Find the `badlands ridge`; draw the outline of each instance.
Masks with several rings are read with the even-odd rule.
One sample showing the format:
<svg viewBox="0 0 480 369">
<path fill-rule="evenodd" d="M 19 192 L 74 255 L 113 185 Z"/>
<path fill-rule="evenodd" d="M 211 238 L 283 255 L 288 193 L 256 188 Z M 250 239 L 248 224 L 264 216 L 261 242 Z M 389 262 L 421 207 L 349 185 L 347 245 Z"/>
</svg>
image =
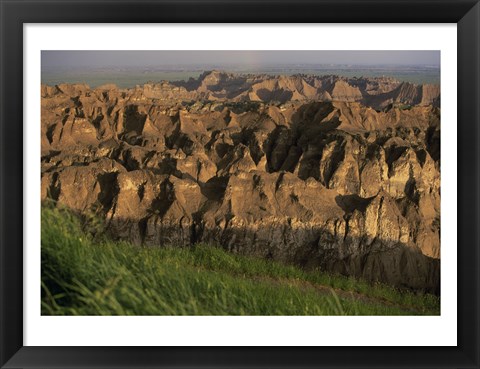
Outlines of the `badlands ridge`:
<svg viewBox="0 0 480 369">
<path fill-rule="evenodd" d="M 233 252 L 257 256 L 410 288 L 439 293 L 440 243 L 440 86 L 402 83 L 390 78 L 345 78 L 341 77 L 241 75 L 212 71 L 185 82 L 162 82 L 122 90 L 111 84 L 91 89 L 86 85 L 41 86 L 42 199 L 50 198 L 80 214 L 94 213 L 104 218 L 113 237 L 148 246 L 168 244 L 182 246 L 203 242 L 218 244 Z"/>
</svg>

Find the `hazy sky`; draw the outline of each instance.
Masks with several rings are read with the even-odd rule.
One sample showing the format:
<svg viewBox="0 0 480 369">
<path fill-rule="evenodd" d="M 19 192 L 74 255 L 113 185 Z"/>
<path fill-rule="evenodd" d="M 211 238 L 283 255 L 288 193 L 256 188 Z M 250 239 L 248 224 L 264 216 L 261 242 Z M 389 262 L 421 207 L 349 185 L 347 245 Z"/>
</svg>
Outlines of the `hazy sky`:
<svg viewBox="0 0 480 369">
<path fill-rule="evenodd" d="M 258 67 L 275 64 L 343 64 L 366 65 L 440 65 L 440 51 L 293 51 L 162 51 L 65 51 L 42 51 L 42 67 L 123 67 L 132 66 L 145 67 L 152 66 L 159 67 L 176 65 L 180 66 L 189 65 L 243 65 L 247 67 Z"/>
</svg>

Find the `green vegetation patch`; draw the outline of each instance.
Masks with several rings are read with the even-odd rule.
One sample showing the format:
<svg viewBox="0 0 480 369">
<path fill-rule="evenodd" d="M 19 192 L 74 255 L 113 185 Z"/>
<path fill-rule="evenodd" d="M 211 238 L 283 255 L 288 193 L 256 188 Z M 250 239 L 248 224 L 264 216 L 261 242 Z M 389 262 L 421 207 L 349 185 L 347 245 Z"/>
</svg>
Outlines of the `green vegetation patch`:
<svg viewBox="0 0 480 369">
<path fill-rule="evenodd" d="M 430 295 L 419 295 L 385 286 L 315 271 L 307 271 L 275 262 L 231 254 L 217 247 L 206 245 L 196 245 L 192 248 L 140 247 L 124 242 L 114 242 L 106 238 L 93 237 L 82 229 L 80 219 L 67 210 L 43 206 L 42 214 L 42 315 L 438 315 L 440 311 L 440 298 Z"/>
</svg>

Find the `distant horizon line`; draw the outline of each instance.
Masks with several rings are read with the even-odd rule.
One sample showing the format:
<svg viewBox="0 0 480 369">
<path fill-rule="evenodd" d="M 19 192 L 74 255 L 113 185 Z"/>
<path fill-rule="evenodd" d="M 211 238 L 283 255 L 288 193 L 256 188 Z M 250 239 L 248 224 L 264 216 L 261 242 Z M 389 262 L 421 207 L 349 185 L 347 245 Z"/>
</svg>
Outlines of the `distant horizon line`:
<svg viewBox="0 0 480 369">
<path fill-rule="evenodd" d="M 358 64 L 342 63 L 337 64 L 329 63 L 288 63 L 284 64 L 266 63 L 253 67 L 235 63 L 213 64 L 214 63 L 202 64 L 180 64 L 160 64 L 138 65 L 68 65 L 41 65 L 42 69 L 45 68 L 53 69 L 62 68 L 74 69 L 87 68 L 91 69 L 108 68 L 126 69 L 131 68 L 179 68 L 192 67 L 196 69 L 203 69 L 207 67 L 211 69 L 216 69 L 224 67 L 231 67 L 249 69 L 255 69 L 267 67 L 275 67 L 279 68 L 284 67 L 334 67 L 346 67 L 350 68 L 357 67 L 412 67 L 435 68 L 440 68 L 440 65 L 430 64 L 366 64 L 356 63 Z"/>
</svg>

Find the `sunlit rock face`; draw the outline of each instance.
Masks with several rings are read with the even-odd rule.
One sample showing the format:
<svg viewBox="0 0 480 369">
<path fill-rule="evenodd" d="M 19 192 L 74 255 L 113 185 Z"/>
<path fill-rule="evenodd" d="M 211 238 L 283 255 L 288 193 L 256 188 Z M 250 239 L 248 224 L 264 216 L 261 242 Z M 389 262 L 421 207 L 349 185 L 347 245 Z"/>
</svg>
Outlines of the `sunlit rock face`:
<svg viewBox="0 0 480 369">
<path fill-rule="evenodd" d="M 248 254 L 412 288 L 438 292 L 440 251 L 440 115 L 438 86 L 405 84 L 389 78 L 366 79 L 336 77 L 237 75 L 213 71 L 187 82 L 149 84 L 131 89 L 119 89 L 111 84 L 92 89 L 85 85 L 42 86 L 42 199 L 49 198 L 80 213 L 94 213 L 104 218 L 113 237 L 149 246 L 175 245 L 182 246 L 202 242 L 216 243 L 233 252 Z"/>
</svg>

